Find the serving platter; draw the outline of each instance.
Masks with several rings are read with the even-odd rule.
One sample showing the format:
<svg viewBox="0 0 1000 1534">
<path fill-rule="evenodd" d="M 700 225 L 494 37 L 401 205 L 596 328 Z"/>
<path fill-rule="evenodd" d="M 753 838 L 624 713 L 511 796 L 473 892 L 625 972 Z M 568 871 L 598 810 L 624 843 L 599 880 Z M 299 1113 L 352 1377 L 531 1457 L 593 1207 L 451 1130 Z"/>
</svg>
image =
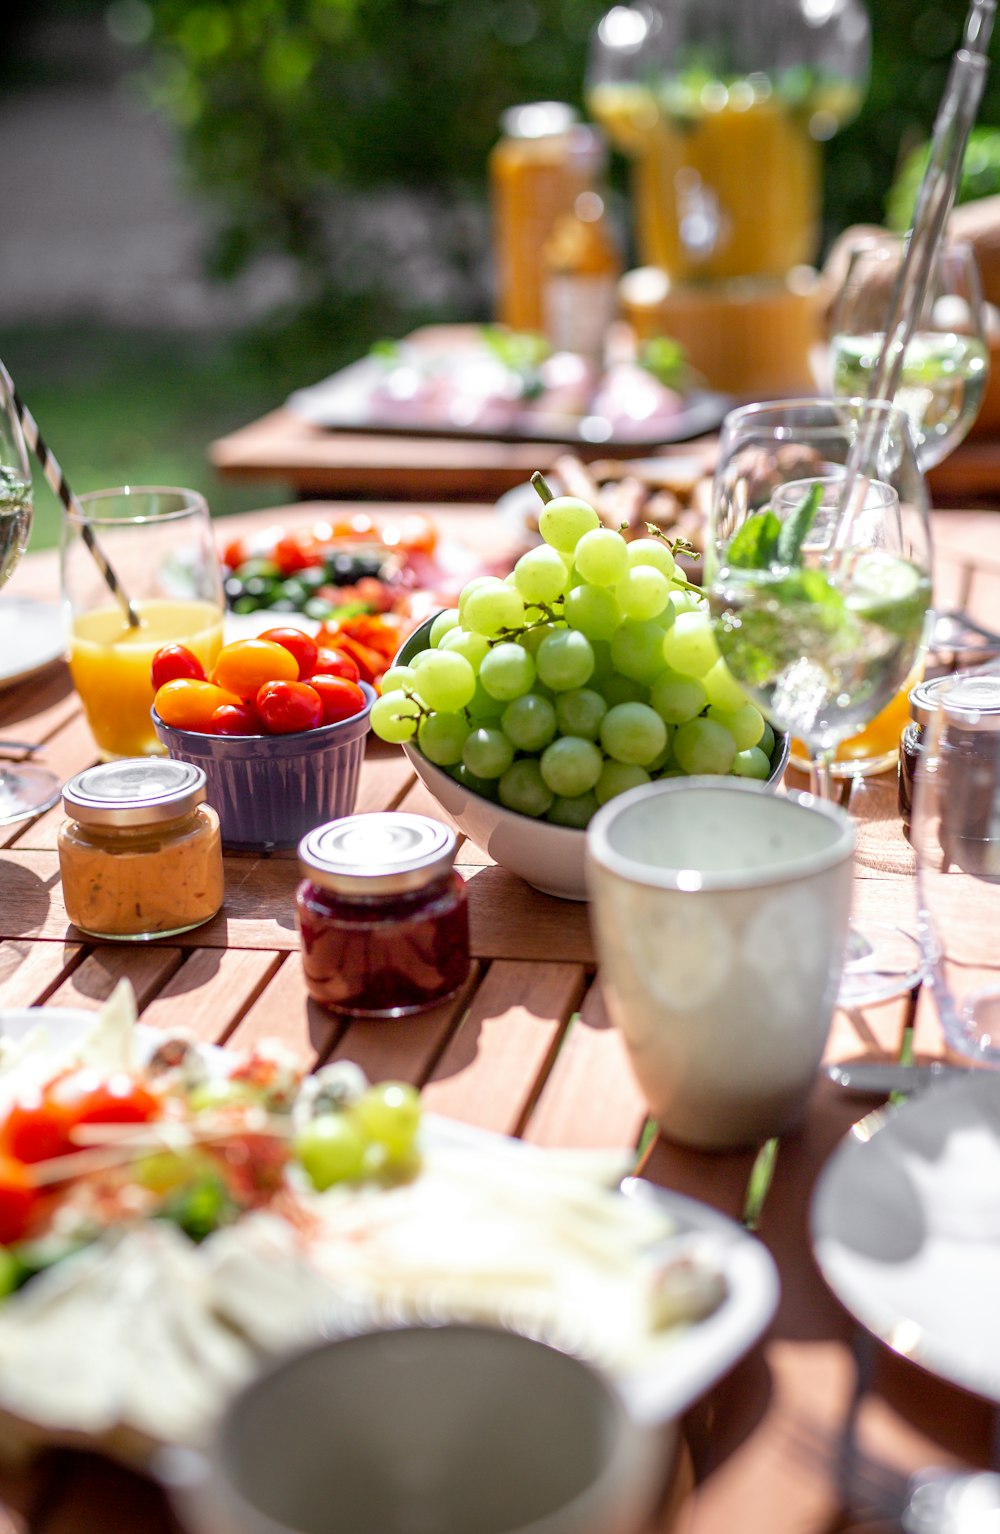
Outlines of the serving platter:
<svg viewBox="0 0 1000 1534">
<path fill-rule="evenodd" d="M 778 1300 L 777 1270 L 763 1245 L 711 1208 L 629 1177 L 621 1183 L 620 1198 L 666 1215 L 674 1230 L 653 1255 L 666 1261 L 678 1254 L 712 1265 L 725 1282 L 722 1302 L 705 1319 L 652 1334 L 648 1355 L 616 1378 L 627 1405 L 638 1420 L 653 1423 L 672 1419 L 701 1395 L 749 1349 L 767 1326 Z M 139 1023 L 129 1034 L 120 1027 L 102 1033 L 93 1013 L 47 1008 L 0 1012 L 0 1038 L 25 1054 L 0 1070 L 0 1112 L 5 1112 L 17 1091 L 76 1057 L 75 1050 L 109 1070 L 145 1060 L 165 1036 Z M 4 1329 L 4 1304 L 0 1304 L 0 1408 L 14 1441 L 30 1448 L 54 1441 L 89 1442 L 121 1458 L 143 1462 L 163 1442 L 189 1441 L 189 1434 L 148 1419 L 140 1423 L 114 1420 L 114 1402 L 104 1404 L 99 1428 L 55 1411 L 33 1414 L 24 1407 L 25 1393 L 14 1389 L 5 1374 L 9 1338 Z M 560 1172 L 572 1177 L 575 1156 L 582 1164 L 604 1152 L 553 1153 L 470 1126 L 427 1115 L 423 1130 L 425 1154 L 495 1169 L 507 1163 L 530 1181 L 556 1157 Z M 64 1329 L 58 1347 L 69 1401 L 82 1398 L 73 1392 L 94 1360 L 93 1339 Z M 214 1239 L 181 1253 L 187 1282 L 199 1284 L 199 1261 L 218 1278 L 219 1259 L 208 1252 Z M 234 1051 L 199 1045 L 210 1075 L 226 1075 L 240 1057 Z M 326 1305 L 314 1335 L 333 1335 L 342 1327 L 343 1313 L 335 1299 Z M 221 1397 L 246 1377 L 247 1359 L 242 1357 Z M 101 1237 L 110 1256 L 116 1243 L 135 1235 L 135 1229 Z M 47 1034 L 44 1048 L 28 1048 L 29 1037 L 42 1024 Z M 142 1315 L 155 1315 L 155 1284 Z M 73 1257 L 52 1271 L 68 1274 Z M 171 1264 L 179 1254 L 173 1247 L 164 1249 Z M 159 1221 L 135 1222 L 150 1231 Z M 296 1334 L 295 1342 L 308 1341 L 308 1332 Z M 21 1296 L 43 1280 L 31 1280 Z M 372 1324 L 383 1324 L 373 1309 Z"/>
<path fill-rule="evenodd" d="M 936 1085 L 897 1108 L 876 1112 L 860 1122 L 832 1156 L 817 1183 L 812 1205 L 812 1239 L 816 1260 L 830 1288 L 857 1320 L 890 1348 L 938 1376 L 1000 1405 L 1000 1158 L 1000 1073 L 983 1070 Z"/>
</svg>

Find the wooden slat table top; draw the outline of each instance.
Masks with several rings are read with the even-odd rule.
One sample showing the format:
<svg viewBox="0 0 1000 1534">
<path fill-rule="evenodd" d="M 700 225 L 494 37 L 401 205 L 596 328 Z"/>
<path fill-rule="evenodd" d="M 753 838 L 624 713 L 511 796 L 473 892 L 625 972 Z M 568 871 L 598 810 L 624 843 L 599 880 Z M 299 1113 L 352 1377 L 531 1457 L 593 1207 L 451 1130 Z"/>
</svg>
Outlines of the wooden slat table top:
<svg viewBox="0 0 1000 1534">
<path fill-rule="evenodd" d="M 620 1042 L 603 1009 L 586 907 L 539 895 L 467 843 L 458 856 L 470 892 L 474 970 L 464 994 L 419 1018 L 386 1024 L 333 1019 L 306 998 L 293 923 L 294 860 L 289 855 L 226 857 L 227 903 L 217 920 L 182 938 L 145 945 L 95 944 L 66 924 L 54 841 L 58 811 L 35 820 L 0 829 L 0 1008 L 47 1004 L 97 1009 L 122 974 L 132 977 L 144 1019 L 158 1026 L 186 1025 L 206 1040 L 238 1047 L 279 1036 L 307 1066 L 332 1058 L 354 1058 L 373 1076 L 405 1078 L 424 1088 L 428 1106 L 459 1119 L 549 1145 L 609 1146 L 646 1144 L 646 1112 Z M 782 1140 L 759 1231 L 778 1261 L 784 1289 L 780 1310 L 766 1340 L 687 1415 L 685 1427 L 697 1487 L 682 1502 L 673 1526 L 696 1534 L 814 1534 L 850 1525 L 839 1511 L 833 1464 L 854 1387 L 853 1327 L 825 1288 L 810 1256 L 807 1228 L 810 1193 L 820 1166 L 867 1105 L 818 1083 L 805 1127 Z M 993 1415 L 985 1405 L 874 1345 L 874 1370 L 858 1416 L 863 1451 L 905 1472 L 930 1463 L 989 1463 Z M 102 1462 L 58 1455 L 4 1491 L 38 1534 L 168 1528 L 162 1506 L 141 1482 Z M 861 783 L 853 797 L 858 824 L 857 909 L 913 925 L 913 858 L 896 816 L 893 777 Z M 41 760 L 66 777 L 95 758 L 94 746 L 62 665 L 41 678 L 0 692 L 0 735 L 45 741 Z M 937 516 L 938 590 L 946 604 L 964 594 L 983 621 L 997 623 L 996 582 L 1000 581 L 1000 516 L 950 513 Z M 703 1155 L 654 1137 L 645 1152 L 645 1175 L 740 1218 L 754 1155 Z M 835 1016 L 828 1057 L 896 1054 L 910 1025 L 920 1051 L 941 1052 L 936 1020 L 925 997 Z M 362 773 L 360 809 L 429 804 L 400 751 L 371 743 Z M 485 507 L 434 508 L 448 534 L 500 555 L 510 537 Z M 54 554 L 26 559 L 10 585 L 13 591 L 55 598 L 58 578 Z M 263 521 L 307 522 L 323 508 L 298 506 L 226 522 L 226 532 Z"/>
</svg>

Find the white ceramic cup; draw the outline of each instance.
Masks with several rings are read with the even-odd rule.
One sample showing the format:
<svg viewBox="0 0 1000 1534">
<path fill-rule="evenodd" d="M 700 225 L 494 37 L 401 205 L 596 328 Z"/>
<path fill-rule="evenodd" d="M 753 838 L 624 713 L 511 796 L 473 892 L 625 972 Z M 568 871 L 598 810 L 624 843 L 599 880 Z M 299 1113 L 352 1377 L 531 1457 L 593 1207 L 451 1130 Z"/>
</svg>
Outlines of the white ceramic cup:
<svg viewBox="0 0 1000 1534">
<path fill-rule="evenodd" d="M 187 1527 L 201 1534 L 638 1534 L 669 1467 L 673 1428 L 642 1428 L 628 1417 L 616 1390 L 590 1365 L 539 1342 L 488 1326 L 447 1325 L 367 1333 L 318 1345 L 279 1363 L 253 1381 L 228 1407 L 210 1450 L 169 1449 L 156 1465 Z"/>
<path fill-rule="evenodd" d="M 791 1128 L 803 1115 L 828 1032 L 844 956 L 851 900 L 854 831 L 843 810 L 806 794 L 775 795 L 754 782 L 708 777 L 664 780 L 632 790 L 603 806 L 587 829 L 587 867 L 596 940 L 610 1016 L 621 1031 L 652 1115 L 669 1138 L 708 1150 L 750 1145 Z"/>
</svg>

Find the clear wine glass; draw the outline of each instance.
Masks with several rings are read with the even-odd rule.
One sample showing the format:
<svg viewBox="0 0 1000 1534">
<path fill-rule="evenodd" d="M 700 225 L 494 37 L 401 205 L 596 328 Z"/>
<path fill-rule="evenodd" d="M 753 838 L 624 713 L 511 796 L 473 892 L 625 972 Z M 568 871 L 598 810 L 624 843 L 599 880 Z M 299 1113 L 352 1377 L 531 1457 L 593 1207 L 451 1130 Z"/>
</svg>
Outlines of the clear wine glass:
<svg viewBox="0 0 1000 1534">
<path fill-rule="evenodd" d="M 13 572 L 25 549 L 31 529 L 33 504 L 30 468 L 20 423 L 3 375 L 0 370 L 0 586 L 4 585 Z M 29 763 L 0 767 L 0 825 L 12 823 L 38 813 L 55 802 L 60 792 L 60 783 L 50 772 Z"/>
<path fill-rule="evenodd" d="M 897 406 L 883 401 L 810 399 L 745 406 L 726 417 L 720 439 L 705 560 L 705 584 L 719 646 L 731 672 L 775 728 L 790 732 L 805 744 L 811 758 L 813 792 L 831 797 L 830 763 L 837 745 L 873 719 L 903 686 L 921 649 L 931 590 L 931 549 L 927 496 L 907 414 Z M 913 937 L 888 927 L 864 932 L 854 929 L 841 994 L 842 1004 L 858 1004 L 901 993 L 919 979 L 923 962 Z M 866 474 L 847 487 L 848 466 L 859 438 L 865 445 Z M 851 514 L 841 511 L 847 495 Z"/>
<path fill-rule="evenodd" d="M 936 710 L 925 730 L 915 788 L 911 836 L 917 854 L 918 902 L 930 983 L 947 1044 L 978 1063 L 1000 1067 L 1000 955 L 996 940 L 1000 915 L 1000 669 L 995 663 L 951 680 L 935 697 Z"/>
<path fill-rule="evenodd" d="M 943 244 L 935 262 L 923 308 L 907 347 L 895 402 L 909 413 L 914 429 L 920 466 L 925 471 L 940 463 L 967 435 L 979 411 L 988 377 L 989 361 L 980 277 L 973 248 L 962 241 Z M 834 306 L 830 347 L 833 394 L 840 397 L 865 396 L 885 338 L 886 319 L 903 255 L 903 241 L 886 235 L 859 246 L 852 252 L 845 279 Z"/>
</svg>

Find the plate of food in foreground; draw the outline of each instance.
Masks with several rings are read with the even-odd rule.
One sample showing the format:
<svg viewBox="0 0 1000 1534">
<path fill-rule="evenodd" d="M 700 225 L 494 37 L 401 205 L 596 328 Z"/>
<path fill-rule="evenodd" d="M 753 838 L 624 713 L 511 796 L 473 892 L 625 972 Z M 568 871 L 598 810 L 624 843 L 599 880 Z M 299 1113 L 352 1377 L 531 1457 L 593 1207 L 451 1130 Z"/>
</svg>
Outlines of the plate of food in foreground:
<svg viewBox="0 0 1000 1534">
<path fill-rule="evenodd" d="M 416 1321 L 475 1320 L 511 1327 L 586 1356 L 610 1371 L 634 1415 L 651 1423 L 673 1418 L 731 1367 L 765 1329 L 777 1301 L 777 1275 L 767 1250 L 733 1223 L 700 1204 L 625 1177 L 631 1153 L 544 1150 L 421 1113 L 419 1095 L 402 1083 L 369 1084 L 357 1067 L 341 1062 L 305 1077 L 278 1044 L 242 1055 L 136 1025 L 133 997 L 126 987 L 99 1015 L 45 1008 L 0 1013 L 0 1270 L 0 1407 L 11 1452 L 55 1441 L 83 1442 L 141 1463 L 162 1443 L 200 1443 L 229 1396 L 269 1357 L 321 1337 Z"/>
<path fill-rule="evenodd" d="M 817 1185 L 812 1206 L 812 1237 L 817 1262 L 832 1291 L 857 1320 L 890 1348 L 935 1374 L 1000 1405 L 1000 1322 L 996 1302 L 1000 1272 L 1000 1074 L 985 1069 L 936 1086 L 894 1109 L 881 1109 L 860 1121 L 829 1160 Z"/>
</svg>

